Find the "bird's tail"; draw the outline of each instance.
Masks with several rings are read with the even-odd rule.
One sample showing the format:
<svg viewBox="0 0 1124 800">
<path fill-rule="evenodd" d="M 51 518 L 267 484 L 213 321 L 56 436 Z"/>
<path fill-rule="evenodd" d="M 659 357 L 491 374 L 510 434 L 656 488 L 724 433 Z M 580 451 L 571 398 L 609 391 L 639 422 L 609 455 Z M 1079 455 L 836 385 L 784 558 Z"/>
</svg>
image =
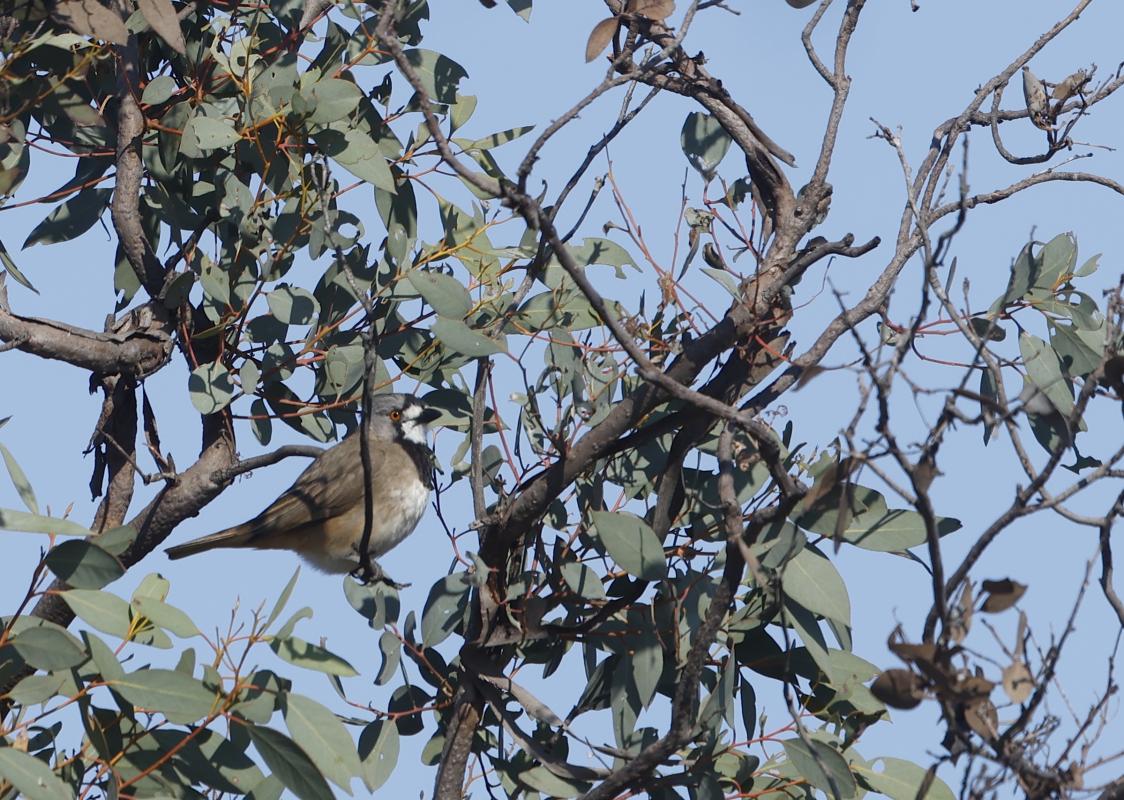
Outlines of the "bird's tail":
<svg viewBox="0 0 1124 800">
<path fill-rule="evenodd" d="M 253 528 L 247 524 L 243 524 L 166 549 L 166 553 L 170 559 L 180 559 L 201 552 L 217 548 L 233 548 L 246 546 L 253 535 Z"/>
</svg>

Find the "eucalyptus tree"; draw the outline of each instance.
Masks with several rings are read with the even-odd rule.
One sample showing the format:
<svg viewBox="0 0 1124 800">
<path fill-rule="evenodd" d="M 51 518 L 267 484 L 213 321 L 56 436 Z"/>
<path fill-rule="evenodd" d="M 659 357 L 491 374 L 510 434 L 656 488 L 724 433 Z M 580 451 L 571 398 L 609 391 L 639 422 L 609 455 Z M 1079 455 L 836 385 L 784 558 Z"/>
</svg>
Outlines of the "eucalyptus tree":
<svg viewBox="0 0 1124 800">
<path fill-rule="evenodd" d="M 605 0 L 605 17 L 572 52 L 605 68 L 579 101 L 527 126 L 467 137 L 479 93 L 505 92 L 467 79 L 473 51 L 439 53 L 422 46 L 427 25 L 452 24 L 453 10 L 421 0 L 232 2 L 21 0 L 3 10 L 0 181 L 8 206 L 35 201 L 52 206 L 23 242 L 64 251 L 100 221 L 116 240 L 116 263 L 94 264 L 116 291 L 103 331 L 20 314 L 20 300 L 45 280 L 23 269 L 5 225 L 0 310 L 1 345 L 87 373 L 103 405 L 91 436 L 96 514 L 82 522 L 43 513 L 15 452 L 0 450 L 26 510 L 0 510 L 0 528 L 52 536 L 40 562 L 7 566 L 8 578 L 31 575 L 26 600 L 3 619 L 0 789 L 35 797 L 253 795 L 323 798 L 361 783 L 374 792 L 399 768 L 403 737 L 422 737 L 436 797 L 832 796 L 950 797 L 942 763 L 969 764 L 957 793 L 974 796 L 1009 783 L 1033 797 L 1063 796 L 1112 781 L 1111 764 L 1090 777 L 1112 678 L 1068 743 L 1044 705 L 1074 619 L 1049 642 L 1023 614 L 1010 641 L 991 641 L 973 613 L 999 614 L 1016 605 L 1026 586 L 980 572 L 980 559 L 1015 522 L 1040 513 L 1097 533 L 1102 593 L 1124 623 L 1112 582 L 1111 535 L 1121 497 L 1093 515 L 1075 503 L 1122 475 L 1120 437 L 1087 428 L 1088 412 L 1122 402 L 1121 286 L 1098 296 L 1098 258 L 1079 257 L 1076 236 L 1059 230 L 1011 244 L 1008 286 L 999 297 L 956 296 L 960 231 L 981 205 L 1016 204 L 1029 188 L 1072 181 L 1120 201 L 1121 183 L 1072 165 L 1083 123 L 1124 81 L 1083 64 L 1049 82 L 1028 67 L 1092 2 L 1081 0 L 974 89 L 960 108 L 934 110 L 931 142 L 917 154 L 880 121 L 869 132 L 901 165 L 897 229 L 834 234 L 831 182 L 853 80 L 846 70 L 853 37 L 879 10 L 860 0 L 826 0 L 808 11 L 804 36 L 793 42 L 828 89 L 818 147 L 797 157 L 754 120 L 754 96 L 735 97 L 729 77 L 712 72 L 691 29 L 703 15 L 759 12 L 712 0 Z M 367 563 L 344 583 L 343 597 L 368 623 L 384 664 L 363 683 L 346 659 L 294 633 L 306 611 L 284 616 L 292 581 L 268 613 L 252 614 L 198 663 L 186 640 L 215 627 L 168 604 L 168 579 L 151 574 L 128 599 L 112 587 L 245 473 L 320 452 L 316 445 L 285 445 L 242 459 L 239 441 L 268 446 L 278 424 L 323 445 L 359 427 L 371 395 L 393 385 L 419 388 L 458 443 L 440 452 L 439 505 L 451 568 L 412 612 Z M 678 227 L 657 242 L 606 165 L 607 148 L 663 103 L 689 104 L 681 129 L 646 129 L 645 136 L 677 139 L 694 176 L 683 184 Z M 834 562 L 843 547 L 883 553 L 887 569 L 915 569 L 925 620 L 890 636 L 901 665 L 877 665 L 853 650 L 849 590 Z M 939 508 L 933 497 L 949 445 L 1000 448 L 1023 478 L 1004 511 L 980 529 L 961 529 L 965 508 Z M 831 398 L 852 420 L 832 440 L 812 441 L 778 409 L 831 368 L 854 375 L 854 392 Z M 863 740 L 898 708 L 936 707 L 942 725 L 912 763 L 866 750 Z M 804 312 L 816 269 L 860 258 L 877 267 L 824 318 Z M 1018 173 L 1013 182 L 969 190 L 967 137 L 973 133 Z M 293 692 L 289 678 L 262 666 L 265 645 L 291 669 L 325 672 L 351 707 Z M 159 372 L 177 372 L 198 416 L 181 420 L 150 402 L 144 382 Z M 75 175 L 49 194 L 23 196 L 34 163 L 70 157 Z M 922 344 L 940 334 L 950 343 L 938 386 L 919 387 L 913 370 L 935 361 Z M 899 398 L 915 392 L 936 404 L 920 437 L 906 431 Z M 189 458 L 162 448 L 159 428 L 198 425 L 201 444 Z M 576 150 L 555 144 L 580 116 L 599 120 L 601 133 Z M 1031 126 L 1041 132 L 1036 153 L 1015 155 L 1001 134 Z M 489 13 L 531 17 L 532 0 L 508 0 Z M 154 646 L 181 653 L 175 667 L 150 665 Z M 919 289 L 905 308 L 890 296 L 909 278 Z M 571 695 L 546 680 L 556 673 L 580 676 Z M 546 167 L 569 177 L 557 186 L 539 179 Z"/>
</svg>

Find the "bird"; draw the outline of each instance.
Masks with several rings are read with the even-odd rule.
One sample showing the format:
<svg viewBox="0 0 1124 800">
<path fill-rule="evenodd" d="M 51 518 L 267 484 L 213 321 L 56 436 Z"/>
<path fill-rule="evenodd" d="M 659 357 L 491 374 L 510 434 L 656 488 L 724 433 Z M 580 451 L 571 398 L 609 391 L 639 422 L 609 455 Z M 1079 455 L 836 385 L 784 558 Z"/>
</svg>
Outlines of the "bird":
<svg viewBox="0 0 1124 800">
<path fill-rule="evenodd" d="M 360 563 L 358 554 L 365 523 L 365 494 L 359 429 L 317 456 L 286 491 L 251 520 L 165 550 L 169 558 L 178 559 L 216 548 L 292 549 L 315 568 L 328 573 L 354 572 Z M 372 562 L 411 535 L 423 515 L 434 480 L 433 454 L 427 443 L 428 425 L 440 416 L 440 412 L 411 394 L 391 393 L 375 396 L 369 411 L 373 523 L 368 547 Z"/>
</svg>

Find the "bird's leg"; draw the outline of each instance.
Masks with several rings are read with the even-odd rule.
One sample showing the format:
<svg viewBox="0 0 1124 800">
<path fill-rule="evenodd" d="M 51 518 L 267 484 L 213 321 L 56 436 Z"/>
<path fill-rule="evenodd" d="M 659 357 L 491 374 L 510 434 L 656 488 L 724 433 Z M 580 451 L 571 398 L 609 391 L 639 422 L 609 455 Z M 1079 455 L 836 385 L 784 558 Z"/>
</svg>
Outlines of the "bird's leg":
<svg viewBox="0 0 1124 800">
<path fill-rule="evenodd" d="M 383 583 L 396 590 L 400 590 L 408 587 L 412 584 L 406 583 L 400 583 L 395 581 L 389 577 L 379 563 L 373 559 L 370 560 L 371 569 L 368 574 L 360 564 L 351 574 L 351 577 L 365 585 L 369 585 L 375 583 Z"/>
</svg>

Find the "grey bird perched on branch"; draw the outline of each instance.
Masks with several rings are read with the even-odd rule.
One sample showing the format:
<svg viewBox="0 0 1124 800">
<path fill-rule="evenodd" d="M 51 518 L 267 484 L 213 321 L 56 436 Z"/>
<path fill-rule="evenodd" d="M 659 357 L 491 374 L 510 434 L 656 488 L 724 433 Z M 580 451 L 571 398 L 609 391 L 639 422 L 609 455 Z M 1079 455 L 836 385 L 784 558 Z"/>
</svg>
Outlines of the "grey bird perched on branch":
<svg viewBox="0 0 1124 800">
<path fill-rule="evenodd" d="M 167 549 L 168 557 L 176 559 L 215 548 L 285 549 L 295 551 L 314 566 L 328 573 L 352 572 L 359 564 L 358 552 L 364 530 L 365 494 L 359 430 L 338 444 L 321 452 L 296 480 L 294 484 L 257 516 L 237 526 Z M 370 443 L 373 519 L 369 548 L 372 560 L 388 552 L 414 530 L 424 511 L 433 482 L 432 452 L 427 445 L 427 425 L 441 414 L 410 394 L 386 394 L 375 396 L 370 412 Z"/>
</svg>

